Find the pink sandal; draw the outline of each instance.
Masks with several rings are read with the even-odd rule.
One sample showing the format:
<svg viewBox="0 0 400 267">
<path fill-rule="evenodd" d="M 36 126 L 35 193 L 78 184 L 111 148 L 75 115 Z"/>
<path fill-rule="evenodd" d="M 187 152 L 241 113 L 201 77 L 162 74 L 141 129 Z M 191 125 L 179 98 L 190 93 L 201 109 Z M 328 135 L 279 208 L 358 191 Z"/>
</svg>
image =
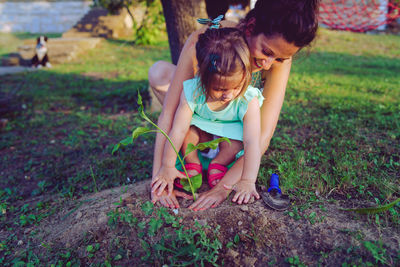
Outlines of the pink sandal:
<svg viewBox="0 0 400 267">
<path fill-rule="evenodd" d="M 216 180 L 221 180 L 225 175 L 228 170 L 229 169 L 225 166 L 217 163 L 213 163 L 209 165 L 207 175 L 208 173 L 208 183 L 211 188 L 212 188 L 216 185 L 211 184 Z M 210 175 L 210 170 L 213 170 L 211 169 L 216 169 L 222 172 L 219 173 L 211 174 Z"/>
<path fill-rule="evenodd" d="M 191 170 L 195 170 L 196 171 L 200 174 L 202 174 L 202 166 L 201 164 L 193 163 L 188 163 L 184 165 L 187 171 Z M 182 189 L 183 187 L 180 182 L 180 179 L 178 178 L 174 180 L 174 185 L 179 188 Z M 185 174 L 185 172 L 183 171 L 179 171 L 183 174 Z M 188 176 L 191 177 L 193 176 Z"/>
</svg>

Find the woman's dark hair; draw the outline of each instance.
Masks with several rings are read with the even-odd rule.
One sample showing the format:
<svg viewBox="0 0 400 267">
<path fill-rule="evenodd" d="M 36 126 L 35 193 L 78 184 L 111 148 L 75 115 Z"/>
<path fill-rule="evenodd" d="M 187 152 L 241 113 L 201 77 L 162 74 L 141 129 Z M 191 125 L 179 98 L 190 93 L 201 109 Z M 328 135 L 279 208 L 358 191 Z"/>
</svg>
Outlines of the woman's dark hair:
<svg viewBox="0 0 400 267">
<path fill-rule="evenodd" d="M 255 24 L 251 34 L 253 35 L 257 35 L 261 33 L 268 37 L 276 35 L 281 35 L 287 42 L 291 43 L 300 48 L 309 45 L 315 37 L 318 26 L 318 22 L 319 0 L 258 0 L 255 5 L 254 9 L 249 12 L 246 17 L 241 23 L 240 28 L 245 31 L 248 23 L 250 19 L 255 18 Z"/>
<path fill-rule="evenodd" d="M 200 85 L 207 99 L 208 98 L 211 86 L 225 77 L 236 75 L 242 71 L 244 82 L 239 96 L 243 95 L 251 80 L 251 75 L 250 52 L 242 31 L 236 28 L 221 28 L 219 29 L 207 29 L 204 34 L 200 34 L 196 46 L 196 56 L 199 68 L 198 75 L 200 78 Z"/>
</svg>

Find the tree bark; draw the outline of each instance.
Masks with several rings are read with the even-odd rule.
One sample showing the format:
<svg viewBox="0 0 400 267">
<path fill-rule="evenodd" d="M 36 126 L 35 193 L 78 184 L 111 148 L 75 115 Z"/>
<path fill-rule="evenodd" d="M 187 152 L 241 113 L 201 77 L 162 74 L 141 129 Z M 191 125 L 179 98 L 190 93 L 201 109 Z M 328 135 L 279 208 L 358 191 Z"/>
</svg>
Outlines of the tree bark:
<svg viewBox="0 0 400 267">
<path fill-rule="evenodd" d="M 185 42 L 191 33 L 201 27 L 201 25 L 197 23 L 196 18 L 208 18 L 206 11 L 205 4 L 204 0 L 161 0 L 166 23 L 171 54 L 171 57 L 173 64 L 177 64 L 179 57 L 181 51 Z"/>
</svg>

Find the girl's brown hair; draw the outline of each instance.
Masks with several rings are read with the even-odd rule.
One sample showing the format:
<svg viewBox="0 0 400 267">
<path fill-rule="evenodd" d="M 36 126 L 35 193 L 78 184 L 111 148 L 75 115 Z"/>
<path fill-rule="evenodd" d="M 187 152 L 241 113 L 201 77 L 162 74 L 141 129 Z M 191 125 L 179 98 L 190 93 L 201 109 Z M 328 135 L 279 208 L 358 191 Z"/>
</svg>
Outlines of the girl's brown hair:
<svg viewBox="0 0 400 267">
<path fill-rule="evenodd" d="M 251 80 L 251 73 L 250 54 L 249 49 L 242 32 L 235 28 L 221 28 L 219 29 L 207 29 L 205 33 L 199 35 L 198 41 L 196 44 L 196 56 L 199 68 L 198 75 L 200 78 L 200 87 L 207 99 L 210 94 L 210 87 L 215 84 L 217 77 L 219 77 L 219 81 L 221 81 L 221 77 L 237 75 L 240 70 L 243 74 L 244 83 L 239 96 L 242 96 L 245 92 Z"/>
</svg>

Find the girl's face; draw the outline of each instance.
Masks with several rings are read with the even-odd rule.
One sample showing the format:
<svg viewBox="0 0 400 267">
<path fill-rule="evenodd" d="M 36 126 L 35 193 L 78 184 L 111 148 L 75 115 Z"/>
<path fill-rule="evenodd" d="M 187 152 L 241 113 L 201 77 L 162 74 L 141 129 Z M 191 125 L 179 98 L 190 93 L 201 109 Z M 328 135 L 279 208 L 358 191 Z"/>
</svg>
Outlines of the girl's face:
<svg viewBox="0 0 400 267">
<path fill-rule="evenodd" d="M 233 100 L 240 95 L 242 91 L 244 82 L 243 73 L 238 71 L 237 75 L 227 76 L 222 76 L 216 75 L 215 80 L 212 85 L 209 92 L 210 99 L 208 100 L 221 102 L 223 103 L 227 103 Z"/>
<path fill-rule="evenodd" d="M 276 35 L 271 37 L 267 37 L 261 33 L 261 34 L 254 36 L 250 34 L 246 37 L 251 55 L 252 71 L 255 72 L 261 70 L 269 70 L 274 63 L 278 63 L 278 64 L 291 59 L 294 54 L 300 49 L 293 44 L 287 42 L 282 36 Z"/>
</svg>

